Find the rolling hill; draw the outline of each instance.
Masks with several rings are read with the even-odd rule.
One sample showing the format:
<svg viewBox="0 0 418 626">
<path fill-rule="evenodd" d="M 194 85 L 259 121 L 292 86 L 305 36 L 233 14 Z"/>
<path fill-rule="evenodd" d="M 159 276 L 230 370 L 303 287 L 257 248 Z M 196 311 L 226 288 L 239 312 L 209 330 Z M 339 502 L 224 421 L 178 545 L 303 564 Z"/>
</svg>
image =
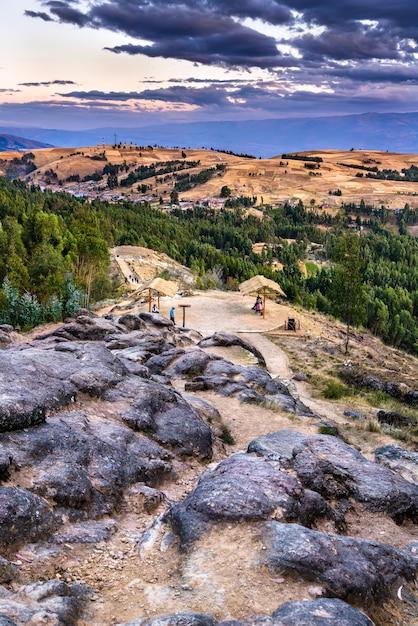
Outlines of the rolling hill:
<svg viewBox="0 0 418 626">
<path fill-rule="evenodd" d="M 368 204 L 379 207 L 383 204 L 390 209 L 402 208 L 408 202 L 412 208 L 418 206 L 418 182 L 414 181 L 415 169 L 418 165 L 418 154 L 405 154 L 366 150 L 323 150 L 286 154 L 268 159 L 255 159 L 236 154 L 209 150 L 188 150 L 131 146 L 119 144 L 85 147 L 81 149 L 67 148 L 34 149 L 33 172 L 16 174 L 43 187 L 66 190 L 76 194 L 109 199 L 119 197 L 135 201 L 143 199 L 158 202 L 160 198 L 167 202 L 173 189 L 177 189 L 181 200 L 198 201 L 205 200 L 221 206 L 221 187 L 228 187 L 231 196 L 255 197 L 258 205 L 279 203 L 292 198 L 314 206 L 337 208 L 343 203 L 359 203 L 362 199 Z M 0 173 L 5 173 L 11 161 L 22 156 L 17 152 L 3 152 L 0 164 Z M 107 187 L 109 171 L 114 174 L 112 188 Z"/>
<path fill-rule="evenodd" d="M 20 152 L 24 152 L 29 150 L 50 147 L 50 144 L 18 136 L 7 134 L 0 134 L 0 152 L 16 151 Z"/>
</svg>

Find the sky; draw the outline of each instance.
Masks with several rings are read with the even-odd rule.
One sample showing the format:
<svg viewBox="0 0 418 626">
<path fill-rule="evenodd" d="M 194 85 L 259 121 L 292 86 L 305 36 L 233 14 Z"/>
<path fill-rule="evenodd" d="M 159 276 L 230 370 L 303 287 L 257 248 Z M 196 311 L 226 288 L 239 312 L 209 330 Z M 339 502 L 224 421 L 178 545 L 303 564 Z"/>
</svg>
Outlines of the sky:
<svg viewBox="0 0 418 626">
<path fill-rule="evenodd" d="M 2 34 L 0 46 L 0 125 L 82 130 L 107 126 L 138 127 L 159 123 L 187 121 L 243 120 L 340 115 L 374 112 L 409 112 L 418 110 L 418 2 L 414 0 L 45 0 L 7 0 L 2 7 Z"/>
</svg>

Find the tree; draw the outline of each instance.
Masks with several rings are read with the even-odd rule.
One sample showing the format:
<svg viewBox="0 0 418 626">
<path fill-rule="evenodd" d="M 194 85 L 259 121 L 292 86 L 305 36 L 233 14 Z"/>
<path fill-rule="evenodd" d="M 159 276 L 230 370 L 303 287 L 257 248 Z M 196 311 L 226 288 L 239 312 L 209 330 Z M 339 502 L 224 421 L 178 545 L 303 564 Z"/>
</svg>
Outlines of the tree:
<svg viewBox="0 0 418 626">
<path fill-rule="evenodd" d="M 179 202 L 178 191 L 175 189 L 173 189 L 170 194 L 170 198 L 171 204 L 178 204 Z"/>
<path fill-rule="evenodd" d="M 360 244 L 360 238 L 354 233 L 344 233 L 338 240 L 334 252 L 333 260 L 335 264 L 332 281 L 328 296 L 332 304 L 332 311 L 346 323 L 345 353 L 348 353 L 350 329 L 352 325 L 359 325 L 364 321 L 366 309 L 365 289 L 362 278 L 363 265 Z"/>
<path fill-rule="evenodd" d="M 224 185 L 221 189 L 220 195 L 222 198 L 226 198 L 230 196 L 232 192 L 230 188 L 228 186 Z"/>
<path fill-rule="evenodd" d="M 75 273 L 77 280 L 81 282 L 85 287 L 86 291 L 86 300 L 85 305 L 88 305 L 90 298 L 92 282 L 94 278 L 107 268 L 110 262 L 108 249 L 106 243 L 101 234 L 98 223 L 97 216 L 91 211 L 80 210 L 77 214 L 77 221 L 74 222 L 73 233 L 76 240 L 77 250 L 77 258 L 75 266 Z"/>
</svg>

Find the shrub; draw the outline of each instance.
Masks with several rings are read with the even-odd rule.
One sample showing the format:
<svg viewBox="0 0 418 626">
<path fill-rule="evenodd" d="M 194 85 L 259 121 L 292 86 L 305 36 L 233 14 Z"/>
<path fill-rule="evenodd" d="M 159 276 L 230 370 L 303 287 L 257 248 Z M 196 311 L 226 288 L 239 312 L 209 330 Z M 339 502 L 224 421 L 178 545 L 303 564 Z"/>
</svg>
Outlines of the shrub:
<svg viewBox="0 0 418 626">
<path fill-rule="evenodd" d="M 322 393 L 323 397 L 330 399 L 339 399 L 348 395 L 352 395 L 350 388 L 343 384 L 332 380 L 328 380 L 325 385 L 325 388 Z"/>
<path fill-rule="evenodd" d="M 229 427 L 222 423 L 221 430 L 220 438 L 225 444 L 229 445 L 233 445 L 235 444 L 235 440 L 229 428 Z"/>
</svg>

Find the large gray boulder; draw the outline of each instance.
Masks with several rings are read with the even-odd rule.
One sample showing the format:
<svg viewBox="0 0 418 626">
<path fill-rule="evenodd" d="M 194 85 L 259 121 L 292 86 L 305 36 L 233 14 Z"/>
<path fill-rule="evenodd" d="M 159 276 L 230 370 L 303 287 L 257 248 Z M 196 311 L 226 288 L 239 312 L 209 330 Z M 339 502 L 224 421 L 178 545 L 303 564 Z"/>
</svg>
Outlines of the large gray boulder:
<svg viewBox="0 0 418 626">
<path fill-rule="evenodd" d="M 118 332 L 122 333 L 126 332 L 126 328 L 115 321 L 95 314 L 85 309 L 81 309 L 75 312 L 73 318 L 67 318 L 62 326 L 37 336 L 34 342 L 54 339 L 69 340 L 98 341 L 103 339 L 110 333 Z"/>
<path fill-rule="evenodd" d="M 287 386 L 282 382 L 271 377 L 269 373 L 259 367 L 250 366 L 246 367 L 234 364 L 224 359 L 210 355 L 196 357 L 196 364 L 193 368 L 192 356 L 187 355 L 180 361 L 180 365 L 176 363 L 169 368 L 168 373 L 177 376 L 181 374 L 188 379 L 185 385 L 186 392 L 213 391 L 227 397 L 236 396 L 241 402 L 269 406 L 270 408 L 307 416 L 313 416 L 313 412 L 297 398 L 292 396 Z M 181 365 L 188 358 L 188 370 Z M 202 372 L 190 380 L 190 373 Z"/>
<path fill-rule="evenodd" d="M 13 547 L 25 541 L 37 541 L 48 538 L 58 525 L 58 521 L 50 509 L 46 500 L 22 488 L 14 487 L 6 487 L 0 486 L 0 545 L 4 548 L 8 548 Z"/>
<path fill-rule="evenodd" d="M 2 436 L 2 452 L 11 459 L 10 475 L 14 478 L 14 472 L 32 469 L 31 486 L 24 492 L 3 487 L 4 501 L 3 511 L 16 509 L 15 502 L 19 494 L 18 504 L 21 510 L 25 504 L 30 509 L 26 513 L 28 527 L 34 515 L 31 511 L 36 508 L 39 522 L 34 529 L 28 528 L 28 533 L 33 532 L 45 522 L 47 529 L 51 529 L 51 513 L 43 497 L 50 502 L 61 520 L 61 516 L 71 519 L 97 518 L 113 512 L 123 496 L 124 489 L 133 484 L 139 482 L 154 486 L 160 484 L 172 471 L 171 454 L 148 439 L 119 424 L 98 419 L 90 421 L 81 411 L 53 416 L 44 424 L 35 429 Z M 12 539 L 15 526 L 8 523 L 5 517 L 2 539 L 6 542 Z M 22 521 L 21 526 L 22 540 L 26 538 Z"/>
<path fill-rule="evenodd" d="M 120 626 L 216 626 L 216 621 L 210 616 L 198 613 L 184 611 L 179 613 L 153 617 L 149 619 L 145 618 L 135 620 Z"/>
<path fill-rule="evenodd" d="M 231 620 L 216 622 L 211 616 L 189 612 L 184 612 L 154 617 L 150 619 L 140 618 L 119 626 L 374 626 L 373 622 L 363 613 L 338 598 L 321 598 L 316 600 L 286 602 L 273 612 L 272 616 L 262 615 L 253 615 L 240 620 Z"/>
<path fill-rule="evenodd" d="M 66 342 L 49 349 L 43 349 L 30 347 L 19 351 L 5 350 L 1 352 L 0 399 L 0 432 L 25 428 L 44 422 L 47 414 L 70 404 L 75 398 L 78 392 L 86 393 L 93 396 L 101 396 L 105 390 L 117 384 L 126 374 L 126 370 L 121 361 L 101 344 L 74 342 Z"/>
<path fill-rule="evenodd" d="M 334 518 L 334 512 L 320 495 L 304 489 L 296 478 L 273 467 L 270 463 L 248 454 L 239 453 L 230 457 L 219 464 L 215 469 L 206 471 L 201 477 L 196 488 L 181 502 L 175 504 L 170 511 L 171 523 L 180 537 L 182 547 L 186 549 L 214 524 L 224 521 L 235 522 L 266 520 L 272 517 L 290 521 L 297 520 L 306 525 L 312 525 L 316 519 L 323 517 Z"/>
<path fill-rule="evenodd" d="M 267 564 L 272 572 L 292 575 L 296 573 L 310 581 L 316 581 L 324 586 L 324 594 L 348 600 L 355 598 L 365 604 L 372 599 L 377 602 L 387 596 L 389 592 L 394 593 L 394 587 L 406 581 L 412 582 L 415 578 L 418 562 L 405 551 L 398 550 L 389 545 L 373 541 L 350 537 L 326 534 L 295 524 L 285 524 L 272 521 L 266 524 L 263 534 L 263 539 L 267 552 Z"/>
<path fill-rule="evenodd" d="M 363 613 L 338 598 L 321 598 L 316 600 L 287 602 L 283 604 L 272 614 L 274 626 L 374 626 L 373 622 Z"/>
<path fill-rule="evenodd" d="M 414 452 L 406 449 L 399 445 L 395 444 L 391 444 L 377 448 L 374 453 L 375 461 L 380 464 L 388 468 L 396 471 L 403 475 L 408 480 L 412 482 L 418 483 L 418 452 Z"/>
<path fill-rule="evenodd" d="M 4 598 L 0 598 L 0 626 L 25 626 L 29 624 L 45 624 L 57 626 L 76 626 L 79 622 L 82 611 L 87 601 L 93 594 L 89 588 L 81 585 L 69 585 L 56 579 L 24 586 L 16 593 Z"/>
<path fill-rule="evenodd" d="M 174 450 L 179 454 L 189 456 L 194 454 L 207 459 L 212 458 L 212 436 L 210 428 L 201 418 L 196 410 L 177 392 L 164 385 L 151 381 L 137 379 L 135 386 L 134 400 L 129 408 L 122 416 L 123 423 L 134 430 L 145 433 L 159 444 Z"/>
<path fill-rule="evenodd" d="M 386 513 L 399 523 L 406 519 L 418 522 L 418 485 L 408 482 L 399 474 L 366 459 L 353 447 L 345 443 L 336 437 L 324 435 L 316 435 L 305 438 L 293 451 L 294 457 L 293 467 L 303 485 L 323 495 L 326 499 L 337 498 L 352 498 L 369 510 Z"/>
<path fill-rule="evenodd" d="M 204 338 L 197 344 L 201 347 L 224 346 L 228 347 L 233 346 L 239 346 L 251 353 L 257 358 L 258 364 L 262 367 L 266 366 L 265 360 L 261 352 L 254 346 L 236 335 L 228 333 L 216 332 L 212 336 Z"/>
<path fill-rule="evenodd" d="M 418 486 L 406 480 L 398 473 L 368 460 L 354 448 L 336 437 L 327 435 L 303 435 L 295 431 L 284 430 L 268 434 L 249 443 L 249 450 L 267 458 L 278 461 L 294 471 L 304 487 L 320 493 L 326 500 L 353 499 L 369 510 L 385 513 L 401 524 L 405 518 L 417 522 L 418 508 Z"/>
</svg>

